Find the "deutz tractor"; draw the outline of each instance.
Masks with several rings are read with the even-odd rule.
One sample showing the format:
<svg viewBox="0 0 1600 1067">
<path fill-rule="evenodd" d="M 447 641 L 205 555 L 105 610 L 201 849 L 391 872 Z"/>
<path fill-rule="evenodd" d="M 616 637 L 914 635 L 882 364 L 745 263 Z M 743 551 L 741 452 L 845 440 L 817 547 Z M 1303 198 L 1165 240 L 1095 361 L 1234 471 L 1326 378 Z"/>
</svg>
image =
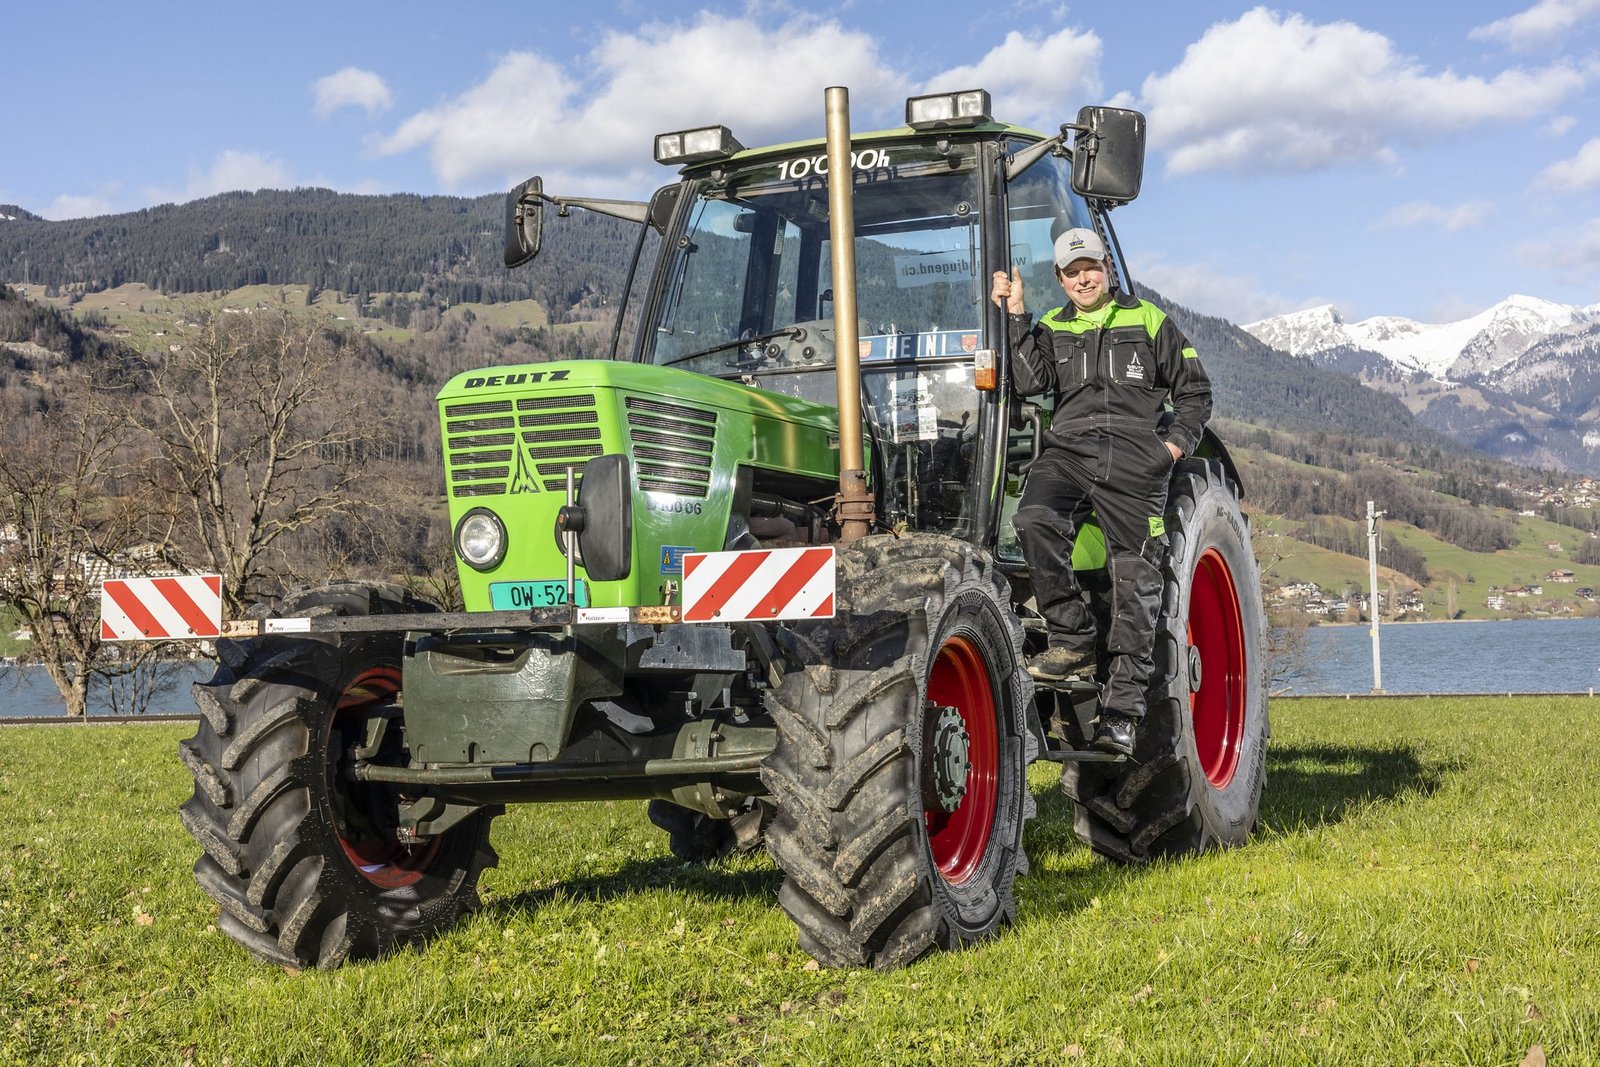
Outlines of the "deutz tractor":
<svg viewBox="0 0 1600 1067">
<path fill-rule="evenodd" d="M 1100 687 L 1087 680 L 1046 689 L 1023 666 L 1047 641 L 1011 520 L 1052 403 L 1012 395 L 1003 312 L 987 298 L 990 272 L 1017 264 L 1035 301 L 1053 292 L 1052 238 L 1066 227 L 1092 227 L 1104 237 L 1120 289 L 1134 288 L 1107 214 L 1139 192 L 1145 121 L 1137 112 L 1090 106 L 1052 136 L 996 121 L 982 90 L 909 99 L 904 127 L 851 136 L 845 90 L 827 90 L 824 139 L 747 150 L 722 126 L 660 134 L 654 156 L 677 176 L 643 203 L 556 196 L 532 178 L 507 197 L 507 266 L 534 258 L 544 224 L 579 208 L 629 220 L 639 231 L 609 358 L 498 366 L 455 376 L 439 393 L 444 479 L 466 611 L 445 612 L 388 584 L 341 583 L 300 591 L 228 625 L 214 678 L 195 687 L 200 725 L 179 747 L 196 785 L 180 816 L 203 850 L 194 874 L 220 908 L 219 927 L 261 959 L 300 967 L 367 958 L 445 930 L 476 903 L 493 821 L 512 802 L 638 799 L 681 859 L 700 863 L 764 844 L 781 874 L 780 905 L 798 926 L 800 946 L 824 965 L 892 967 L 992 936 L 1014 916 L 1034 761 L 1058 762 L 1079 837 L 1100 856 L 1127 865 L 1243 842 L 1257 818 L 1268 730 L 1259 585 L 1233 463 L 1214 434 L 1171 473 L 1162 605 L 1148 709 L 1131 759 L 1088 748 Z M 1092 523 L 1080 532 L 1075 559 L 1095 611 L 1107 612 L 1104 545 Z"/>
</svg>

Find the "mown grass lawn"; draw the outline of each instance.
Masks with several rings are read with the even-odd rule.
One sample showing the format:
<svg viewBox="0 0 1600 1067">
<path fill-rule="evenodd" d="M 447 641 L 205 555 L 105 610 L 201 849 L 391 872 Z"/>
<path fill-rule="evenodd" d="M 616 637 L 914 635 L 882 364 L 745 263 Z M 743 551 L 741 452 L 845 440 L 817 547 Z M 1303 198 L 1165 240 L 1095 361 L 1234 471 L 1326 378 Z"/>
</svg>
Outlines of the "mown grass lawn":
<svg viewBox="0 0 1600 1067">
<path fill-rule="evenodd" d="M 922 1063 L 1521 1064 L 1536 1045 L 1552 1065 L 1600 1062 L 1600 702 L 1579 698 L 1381 700 L 1278 702 L 1261 832 L 1248 848 L 1134 871 L 1098 863 L 1076 843 L 1050 767 L 1033 771 L 1042 814 L 1029 833 L 1033 872 L 1019 882 L 1020 922 L 997 941 L 888 974 L 815 970 L 774 901 L 778 877 L 763 855 L 702 869 L 674 862 L 638 803 L 514 808 L 495 828 L 502 866 L 485 876 L 486 907 L 457 930 L 416 952 L 324 974 L 260 966 L 213 928 L 214 909 L 188 875 L 195 852 L 174 811 L 191 787 L 174 749 L 189 727 L 0 727 L 0 1063 L 603 1063 Z"/>
</svg>

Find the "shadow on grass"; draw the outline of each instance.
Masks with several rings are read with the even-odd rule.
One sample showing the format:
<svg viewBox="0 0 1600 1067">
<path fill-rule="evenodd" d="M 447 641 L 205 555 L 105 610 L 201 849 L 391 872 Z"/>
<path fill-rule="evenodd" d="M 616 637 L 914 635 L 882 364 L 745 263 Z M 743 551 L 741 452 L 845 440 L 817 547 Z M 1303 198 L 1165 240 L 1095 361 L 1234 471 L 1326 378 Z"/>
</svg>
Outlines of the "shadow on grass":
<svg viewBox="0 0 1600 1067">
<path fill-rule="evenodd" d="M 1370 805 L 1405 798 L 1425 798 L 1436 791 L 1450 773 L 1461 767 L 1455 763 L 1425 765 L 1410 746 L 1367 747 L 1344 745 L 1289 746 L 1273 745 L 1268 748 L 1267 777 L 1256 835 L 1295 833 L 1339 822 Z M 1176 858 L 1138 867 L 1101 861 L 1063 874 L 1035 868 L 1030 878 L 1033 893 L 1052 901 L 1045 908 L 1054 915 L 1093 906 L 1094 899 L 1185 859 Z M 1074 830 L 1074 804 L 1054 785 L 1034 790 L 1039 816 L 1026 828 L 1029 854 L 1040 858 L 1052 852 L 1064 854 L 1082 847 Z M 1024 886 L 1018 895 L 1026 901 L 1031 890 Z"/>
<path fill-rule="evenodd" d="M 483 907 L 486 913 L 532 914 L 555 900 L 599 902 L 626 897 L 652 889 L 663 888 L 716 899 L 735 900 L 757 897 L 775 900 L 781 881 L 779 873 L 772 868 L 748 869 L 747 861 L 736 858 L 730 861 L 704 864 L 689 863 L 670 857 L 643 860 L 630 860 L 614 871 L 572 878 L 554 885 L 525 891 L 493 900 Z"/>
<path fill-rule="evenodd" d="M 1335 823 L 1369 804 L 1406 795 L 1427 796 L 1434 792 L 1456 766 L 1449 764 L 1424 765 L 1410 746 L 1371 747 L 1340 745 L 1288 746 L 1268 745 L 1266 783 L 1259 814 L 1260 831 L 1282 833 Z M 1029 849 L 1071 849 L 1079 843 L 1073 828 L 1074 804 L 1053 785 L 1035 792 L 1039 817 L 1027 827 Z"/>
<path fill-rule="evenodd" d="M 1273 745 L 1268 747 L 1267 780 L 1260 812 L 1260 826 L 1263 831 L 1285 833 L 1339 822 L 1352 812 L 1370 804 L 1408 795 L 1427 797 L 1437 790 L 1449 773 L 1459 767 L 1449 764 L 1424 765 L 1410 746 L 1369 747 L 1342 745 L 1291 746 Z"/>
<path fill-rule="evenodd" d="M 1296 832 L 1337 822 L 1375 802 L 1432 795 L 1456 766 L 1449 764 L 1424 765 L 1410 746 L 1368 747 L 1344 745 L 1272 746 L 1268 749 L 1267 782 L 1260 811 L 1258 834 Z M 770 866 L 752 867 L 746 860 L 701 864 L 686 863 L 670 856 L 628 861 L 616 869 L 494 899 L 484 907 L 490 913 L 513 914 L 534 913 L 555 900 L 609 901 L 660 887 L 725 901 L 758 898 L 775 901 L 782 875 Z M 1073 911 L 1090 906 L 1093 899 L 1162 866 L 1132 867 L 1098 862 L 1088 869 L 1059 875 L 1036 868 L 1027 880 L 1054 895 L 1051 912 Z M 1033 856 L 1074 851 L 1082 846 L 1073 830 L 1074 804 L 1054 784 L 1034 791 L 1039 811 L 1026 830 L 1027 851 Z"/>
</svg>

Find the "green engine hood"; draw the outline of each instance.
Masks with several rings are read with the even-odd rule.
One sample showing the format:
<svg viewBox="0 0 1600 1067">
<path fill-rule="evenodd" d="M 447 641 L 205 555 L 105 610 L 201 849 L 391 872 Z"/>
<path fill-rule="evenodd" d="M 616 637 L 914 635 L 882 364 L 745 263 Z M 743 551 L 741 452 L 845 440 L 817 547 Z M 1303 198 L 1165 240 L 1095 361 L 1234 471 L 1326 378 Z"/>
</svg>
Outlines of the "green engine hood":
<svg viewBox="0 0 1600 1067">
<path fill-rule="evenodd" d="M 489 571 L 477 571 L 458 559 L 467 610 L 518 608 L 551 594 L 546 583 L 565 578 L 566 563 L 553 534 L 557 511 L 566 501 L 567 472 L 602 454 L 626 453 L 633 470 L 633 567 L 628 579 L 585 585 L 588 606 L 636 606 L 666 602 L 666 583 L 680 581 L 683 550 L 708 551 L 725 548 L 739 470 L 748 467 L 754 484 L 830 492 L 838 477 L 836 408 L 690 372 L 640 364 L 606 361 L 567 361 L 500 367 L 456 375 L 438 394 L 451 529 L 471 510 L 481 508 L 497 514 L 509 534 L 505 557 Z"/>
</svg>

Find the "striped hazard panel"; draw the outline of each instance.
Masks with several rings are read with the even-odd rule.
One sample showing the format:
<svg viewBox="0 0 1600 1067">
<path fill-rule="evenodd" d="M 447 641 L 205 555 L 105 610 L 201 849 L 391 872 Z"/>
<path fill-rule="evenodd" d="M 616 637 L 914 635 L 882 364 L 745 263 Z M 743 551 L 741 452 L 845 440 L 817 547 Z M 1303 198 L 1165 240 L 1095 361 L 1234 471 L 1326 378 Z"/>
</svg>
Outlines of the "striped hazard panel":
<svg viewBox="0 0 1600 1067">
<path fill-rule="evenodd" d="M 101 638 L 106 641 L 216 638 L 221 630 L 220 575 L 184 575 L 171 577 L 111 579 L 102 584 Z"/>
<path fill-rule="evenodd" d="M 683 558 L 683 621 L 688 622 L 764 621 L 827 618 L 834 615 L 835 567 L 832 547 L 685 554 Z"/>
</svg>

